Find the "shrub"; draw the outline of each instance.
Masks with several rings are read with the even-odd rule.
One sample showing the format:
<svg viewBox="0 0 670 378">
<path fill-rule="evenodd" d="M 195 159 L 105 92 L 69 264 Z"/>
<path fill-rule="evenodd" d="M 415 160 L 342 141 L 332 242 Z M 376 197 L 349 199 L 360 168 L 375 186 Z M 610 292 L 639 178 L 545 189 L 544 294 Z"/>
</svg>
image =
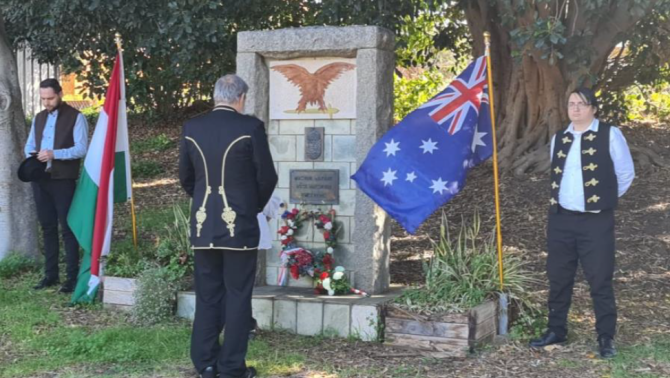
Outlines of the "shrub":
<svg viewBox="0 0 670 378">
<path fill-rule="evenodd" d="M 32 258 L 16 252 L 11 252 L 0 261 L 0 278 L 4 279 L 14 277 L 26 272 L 39 269 L 38 268 L 37 262 Z"/>
<path fill-rule="evenodd" d="M 134 247 L 131 237 L 115 242 L 112 251 L 106 259 L 106 275 L 131 278 L 136 278 L 146 269 L 153 266 L 159 266 L 165 269 L 165 273 L 171 282 L 175 283 L 179 289 L 186 289 L 189 284 L 185 278 L 192 276 L 193 268 L 193 256 L 189 239 L 190 223 L 182 204 L 173 204 L 172 209 L 162 208 L 158 211 L 149 211 L 144 213 L 146 222 L 142 223 L 142 230 L 158 235 L 154 244 L 140 238 L 138 249 Z"/>
<path fill-rule="evenodd" d="M 152 267 L 142 272 L 137 280 L 137 287 L 134 293 L 135 301 L 131 316 L 132 322 L 138 325 L 148 326 L 164 322 L 172 318 L 176 302 L 176 287 L 170 279 L 165 268 L 159 267 Z"/>
<path fill-rule="evenodd" d="M 396 304 L 411 311 L 428 314 L 446 312 L 462 312 L 481 303 L 485 300 L 493 297 L 500 293 L 499 274 L 495 233 L 489 238 L 480 238 L 480 220 L 478 214 L 475 214 L 471 225 L 462 224 L 457 239 L 452 239 L 448 233 L 446 216 L 442 217 L 439 240 L 433 243 L 434 254 L 430 261 L 424 265 L 427 280 L 423 287 L 409 289 L 396 299 Z M 503 263 L 505 283 L 505 291 L 513 302 L 529 303 L 526 298 L 528 285 L 535 280 L 530 273 L 524 269 L 524 265 L 518 257 L 506 252 L 503 256 Z"/>
<path fill-rule="evenodd" d="M 136 249 L 131 238 L 119 241 L 113 244 L 113 251 L 106 257 L 105 274 L 111 276 L 130 278 L 136 277 L 147 267 L 148 263 L 145 256 L 140 252 L 147 248 L 141 244 Z"/>
<path fill-rule="evenodd" d="M 179 205 L 173 205 L 174 218 L 174 222 L 166 227 L 166 235 L 160 240 L 157 250 L 157 256 L 159 264 L 164 267 L 167 275 L 171 282 L 175 283 L 181 288 L 185 285 L 184 278 L 189 277 L 193 271 L 193 254 L 190 241 L 190 223 L 189 219 Z"/>
</svg>

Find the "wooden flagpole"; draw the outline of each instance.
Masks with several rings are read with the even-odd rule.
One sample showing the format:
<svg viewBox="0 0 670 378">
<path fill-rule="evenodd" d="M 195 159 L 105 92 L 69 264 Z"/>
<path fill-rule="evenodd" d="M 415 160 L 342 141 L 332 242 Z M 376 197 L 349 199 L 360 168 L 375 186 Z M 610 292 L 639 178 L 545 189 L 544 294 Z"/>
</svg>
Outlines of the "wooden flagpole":
<svg viewBox="0 0 670 378">
<path fill-rule="evenodd" d="M 133 242 L 135 250 L 138 248 L 137 235 L 136 217 L 134 201 L 134 194 L 131 194 L 131 216 L 132 220 Z M 122 41 L 120 33 L 115 33 L 115 39 L 120 58 L 122 59 Z M 132 171 L 130 172 L 131 182 L 132 187 Z M 130 153 L 130 151 L 127 152 Z"/>
<path fill-rule="evenodd" d="M 501 293 L 504 289 L 503 263 L 502 254 L 502 245 L 501 220 L 499 190 L 499 175 L 496 132 L 495 113 L 493 90 L 492 74 L 490 48 L 490 33 L 485 31 L 484 35 L 486 52 L 488 85 L 491 124 L 492 128 L 493 156 L 494 180 L 495 205 L 496 215 L 496 225 L 498 260 L 499 269 L 500 287 Z"/>
<path fill-rule="evenodd" d="M 492 70 L 490 47 L 490 32 L 484 32 L 485 46 L 485 53 L 487 64 L 487 70 L 488 88 L 490 112 L 493 149 L 494 187 L 495 199 L 497 247 L 500 288 L 499 309 L 499 335 L 507 335 L 508 319 L 507 313 L 508 307 L 508 298 L 504 290 L 504 278 L 503 259 L 502 244 L 501 221 L 499 190 L 499 176 L 497 143 L 497 139 L 495 121 L 495 113 L 493 89 Z"/>
</svg>

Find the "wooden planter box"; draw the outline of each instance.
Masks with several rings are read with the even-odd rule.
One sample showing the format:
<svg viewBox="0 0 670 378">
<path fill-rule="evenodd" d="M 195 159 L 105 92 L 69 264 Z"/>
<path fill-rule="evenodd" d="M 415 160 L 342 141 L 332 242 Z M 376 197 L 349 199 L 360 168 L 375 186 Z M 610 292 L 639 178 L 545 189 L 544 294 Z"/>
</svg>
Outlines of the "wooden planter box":
<svg viewBox="0 0 670 378">
<path fill-rule="evenodd" d="M 464 358 L 476 346 L 491 341 L 496 334 L 497 327 L 496 304 L 492 301 L 488 301 L 462 314 L 450 314 L 428 318 L 424 316 L 417 315 L 390 305 L 387 309 L 387 313 L 385 321 L 385 345 L 414 349 L 428 356 L 440 358 L 451 357 Z"/>
<path fill-rule="evenodd" d="M 135 303 L 134 292 L 136 288 L 136 279 L 115 277 L 108 276 L 103 278 L 103 304 L 104 308 L 116 309 L 119 310 L 130 311 Z"/>
</svg>

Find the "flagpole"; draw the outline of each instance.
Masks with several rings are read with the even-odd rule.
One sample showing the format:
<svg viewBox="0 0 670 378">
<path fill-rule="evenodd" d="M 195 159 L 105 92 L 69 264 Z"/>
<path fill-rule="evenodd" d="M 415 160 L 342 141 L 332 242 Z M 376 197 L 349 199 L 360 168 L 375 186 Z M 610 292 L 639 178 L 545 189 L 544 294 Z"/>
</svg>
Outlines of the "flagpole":
<svg viewBox="0 0 670 378">
<path fill-rule="evenodd" d="M 495 113 L 493 89 L 491 56 L 490 51 L 490 32 L 484 32 L 485 48 L 485 54 L 487 62 L 487 73 L 489 98 L 493 151 L 494 185 L 496 220 L 496 226 L 498 261 L 500 288 L 500 296 L 499 300 L 500 304 L 499 329 L 499 334 L 504 335 L 507 333 L 507 316 L 508 300 L 507 296 L 504 292 L 504 276 L 502 246 L 501 219 L 499 191 L 499 175 L 497 145 L 497 139 L 495 123 Z"/>
<path fill-rule="evenodd" d="M 136 218 L 134 200 L 134 195 L 131 195 L 130 201 L 131 203 L 131 216 L 132 220 L 133 242 L 136 251 L 138 247 L 137 240 L 137 235 Z M 119 56 L 122 60 L 122 43 L 121 34 L 117 32 L 115 35 L 115 40 L 119 54 Z M 132 184 L 132 170 L 130 174 L 131 178 L 131 186 Z"/>
<path fill-rule="evenodd" d="M 499 172 L 497 154 L 497 144 L 495 118 L 492 75 L 490 49 L 490 33 L 485 31 L 484 35 L 486 52 L 485 53 L 487 61 L 488 93 L 491 118 L 493 153 L 494 184 L 496 219 L 497 245 L 499 269 L 500 287 L 501 293 L 504 289 L 502 250 L 501 219 L 500 210 L 499 187 Z"/>
</svg>

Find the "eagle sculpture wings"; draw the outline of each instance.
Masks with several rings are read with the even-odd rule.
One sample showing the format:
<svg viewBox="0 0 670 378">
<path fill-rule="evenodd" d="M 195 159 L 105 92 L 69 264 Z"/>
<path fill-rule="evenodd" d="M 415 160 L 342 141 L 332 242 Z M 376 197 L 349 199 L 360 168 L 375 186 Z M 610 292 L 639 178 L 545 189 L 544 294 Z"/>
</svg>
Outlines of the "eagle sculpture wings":
<svg viewBox="0 0 670 378">
<path fill-rule="evenodd" d="M 297 112 L 304 112 L 308 104 L 318 104 L 320 111 L 326 112 L 327 108 L 324 99 L 325 91 L 331 83 L 341 76 L 343 72 L 355 69 L 355 64 L 340 62 L 336 62 L 325 65 L 312 74 L 302 67 L 295 64 L 278 65 L 271 68 L 281 73 L 290 82 L 295 86 L 299 88 L 301 96 L 296 109 Z"/>
</svg>

